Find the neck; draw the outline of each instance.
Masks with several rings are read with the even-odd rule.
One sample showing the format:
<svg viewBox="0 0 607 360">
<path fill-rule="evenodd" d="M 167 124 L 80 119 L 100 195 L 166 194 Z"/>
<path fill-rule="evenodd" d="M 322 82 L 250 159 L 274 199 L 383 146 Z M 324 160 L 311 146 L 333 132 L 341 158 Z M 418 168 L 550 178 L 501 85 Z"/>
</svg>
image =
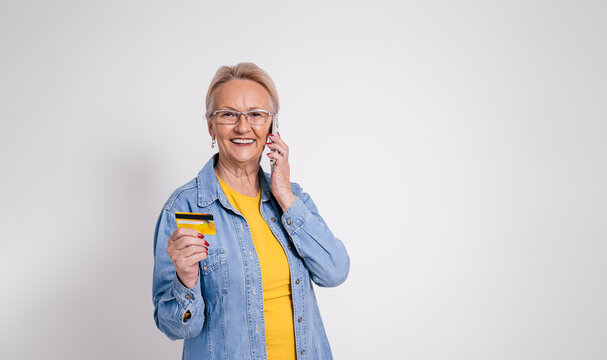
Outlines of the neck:
<svg viewBox="0 0 607 360">
<path fill-rule="evenodd" d="M 259 170 L 259 163 L 237 164 L 233 164 L 225 161 L 220 154 L 215 169 L 215 173 L 230 187 L 237 192 L 244 195 L 253 197 L 257 195 L 260 188 L 260 184 L 258 176 Z"/>
</svg>

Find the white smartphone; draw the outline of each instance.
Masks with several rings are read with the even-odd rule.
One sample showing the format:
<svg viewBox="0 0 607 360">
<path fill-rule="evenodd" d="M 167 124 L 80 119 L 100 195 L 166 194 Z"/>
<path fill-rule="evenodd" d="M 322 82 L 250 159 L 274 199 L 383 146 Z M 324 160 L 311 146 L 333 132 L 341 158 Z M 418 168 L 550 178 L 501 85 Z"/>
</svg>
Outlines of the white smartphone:
<svg viewBox="0 0 607 360">
<path fill-rule="evenodd" d="M 276 135 L 278 132 L 278 115 L 276 114 L 274 115 L 273 116 L 272 123 L 271 125 L 270 132 L 272 135 Z M 270 159 L 270 165 L 273 166 L 276 160 L 274 159 Z M 268 137 L 268 141 L 266 142 L 270 142 Z"/>
</svg>

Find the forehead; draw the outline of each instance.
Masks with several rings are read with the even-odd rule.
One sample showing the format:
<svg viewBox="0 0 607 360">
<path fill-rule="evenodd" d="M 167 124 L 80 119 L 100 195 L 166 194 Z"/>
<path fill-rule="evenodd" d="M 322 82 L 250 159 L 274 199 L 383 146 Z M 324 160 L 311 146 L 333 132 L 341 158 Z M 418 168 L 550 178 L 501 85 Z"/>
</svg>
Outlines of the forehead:
<svg viewBox="0 0 607 360">
<path fill-rule="evenodd" d="M 236 80 L 231 80 L 219 86 L 215 91 L 214 98 L 215 108 L 219 108 L 228 107 L 240 110 L 246 110 L 254 108 L 258 108 L 269 109 L 271 101 L 268 91 L 261 85 L 254 81 L 246 79 L 234 79 Z"/>
</svg>

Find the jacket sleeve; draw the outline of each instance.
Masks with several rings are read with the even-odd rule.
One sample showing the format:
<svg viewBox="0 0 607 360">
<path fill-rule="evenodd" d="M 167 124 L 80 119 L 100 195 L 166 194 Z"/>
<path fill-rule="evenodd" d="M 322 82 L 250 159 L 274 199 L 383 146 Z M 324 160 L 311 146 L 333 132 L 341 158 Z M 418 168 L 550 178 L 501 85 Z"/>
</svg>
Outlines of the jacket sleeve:
<svg viewBox="0 0 607 360">
<path fill-rule="evenodd" d="M 319 213 L 317 208 L 310 196 L 295 185 L 294 192 L 297 198 L 283 215 L 281 221 L 298 253 L 311 274 L 311 278 L 318 286 L 329 287 L 336 286 L 344 282 L 349 272 L 350 260 L 346 250 L 342 242 L 334 236 Z"/>
<path fill-rule="evenodd" d="M 154 317 L 157 327 L 172 340 L 185 339 L 199 335 L 205 321 L 204 312 L 205 305 L 201 294 L 200 275 L 198 281 L 192 289 L 188 289 L 179 281 L 172 261 L 166 251 L 169 237 L 176 230 L 176 225 L 174 212 L 164 209 L 161 214 L 156 225 L 154 244 L 153 296 L 154 310 Z"/>
</svg>

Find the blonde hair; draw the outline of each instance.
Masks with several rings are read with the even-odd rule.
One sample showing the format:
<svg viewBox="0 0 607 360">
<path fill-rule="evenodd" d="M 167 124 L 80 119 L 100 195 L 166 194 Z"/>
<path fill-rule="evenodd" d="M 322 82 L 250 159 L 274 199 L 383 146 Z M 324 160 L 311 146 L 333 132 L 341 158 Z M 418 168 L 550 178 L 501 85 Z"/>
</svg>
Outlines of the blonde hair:
<svg viewBox="0 0 607 360">
<path fill-rule="evenodd" d="M 270 76 L 263 70 L 253 63 L 243 62 L 233 66 L 221 66 L 216 73 L 209 86 L 206 97 L 206 118 L 209 119 L 213 111 L 213 98 L 215 90 L 221 85 L 231 80 L 240 79 L 246 79 L 254 81 L 263 86 L 269 93 L 271 100 L 271 112 L 275 114 L 278 113 L 279 107 L 279 103 L 277 91 L 274 83 Z"/>
</svg>

